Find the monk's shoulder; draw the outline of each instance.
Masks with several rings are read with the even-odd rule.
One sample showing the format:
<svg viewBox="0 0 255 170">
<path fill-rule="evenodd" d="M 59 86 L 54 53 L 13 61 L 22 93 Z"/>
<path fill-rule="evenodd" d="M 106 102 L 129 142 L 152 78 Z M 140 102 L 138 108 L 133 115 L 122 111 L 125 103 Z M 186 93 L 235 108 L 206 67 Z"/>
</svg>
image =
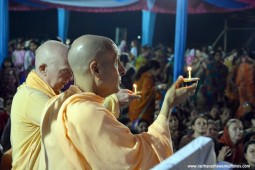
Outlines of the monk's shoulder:
<svg viewBox="0 0 255 170">
<path fill-rule="evenodd" d="M 79 100 L 73 101 L 72 102 L 68 104 L 68 105 L 66 110 L 69 118 L 69 116 L 75 117 L 79 119 L 82 118 L 87 118 L 85 117 L 91 118 L 91 116 L 95 116 L 95 115 L 99 116 L 99 115 L 103 116 L 105 111 L 105 109 L 102 104 L 103 103 L 97 103 L 99 102 L 83 99 Z"/>
</svg>

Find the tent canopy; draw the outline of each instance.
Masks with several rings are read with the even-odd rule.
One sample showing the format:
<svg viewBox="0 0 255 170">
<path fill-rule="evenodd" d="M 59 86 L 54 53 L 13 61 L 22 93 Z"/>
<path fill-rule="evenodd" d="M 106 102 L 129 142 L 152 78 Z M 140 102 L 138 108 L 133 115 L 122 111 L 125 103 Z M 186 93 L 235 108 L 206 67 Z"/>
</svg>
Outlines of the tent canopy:
<svg viewBox="0 0 255 170">
<path fill-rule="evenodd" d="M 27 10 L 32 10 L 56 8 L 62 8 L 73 11 L 88 12 L 112 12 L 131 11 L 135 11 L 148 10 L 157 13 L 176 13 L 176 0 L 9 0 L 9 9 L 12 10 L 22 11 Z M 251 0 L 188 0 L 188 13 L 194 14 L 197 13 L 208 13 L 229 12 L 238 10 L 242 10 L 251 9 L 255 7 L 255 1 Z"/>
</svg>

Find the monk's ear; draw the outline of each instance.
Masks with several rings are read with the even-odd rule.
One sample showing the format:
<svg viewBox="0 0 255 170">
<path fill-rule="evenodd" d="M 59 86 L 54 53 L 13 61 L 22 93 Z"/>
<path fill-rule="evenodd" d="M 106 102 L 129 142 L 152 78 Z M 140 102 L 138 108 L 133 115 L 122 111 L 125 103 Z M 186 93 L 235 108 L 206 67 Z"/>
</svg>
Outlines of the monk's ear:
<svg viewBox="0 0 255 170">
<path fill-rule="evenodd" d="M 39 66 L 39 69 L 40 73 L 44 75 L 45 76 L 46 76 L 47 70 L 47 65 L 45 64 L 43 64 Z"/>
<path fill-rule="evenodd" d="M 98 76 L 99 72 L 98 63 L 97 61 L 92 61 L 90 64 L 90 69 L 92 74 L 96 76 Z"/>
</svg>

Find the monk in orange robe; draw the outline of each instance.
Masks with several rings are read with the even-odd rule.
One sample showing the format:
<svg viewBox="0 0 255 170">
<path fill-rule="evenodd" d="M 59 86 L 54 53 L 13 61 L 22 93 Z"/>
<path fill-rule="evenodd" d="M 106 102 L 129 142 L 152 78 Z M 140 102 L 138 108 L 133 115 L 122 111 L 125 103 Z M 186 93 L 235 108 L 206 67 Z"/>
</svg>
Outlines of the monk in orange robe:
<svg viewBox="0 0 255 170">
<path fill-rule="evenodd" d="M 74 75 L 75 85 L 70 87 L 66 92 L 52 98 L 44 109 L 44 115 L 42 119 L 41 131 L 42 137 L 42 151 L 39 169 L 94 169 L 109 169 L 113 170 L 126 169 L 149 169 L 173 154 L 172 143 L 170 139 L 170 134 L 168 121 L 172 108 L 185 100 L 189 95 L 193 95 L 196 87 L 196 83 L 187 87 L 180 87 L 183 82 L 183 78 L 181 75 L 175 84 L 168 90 L 159 115 L 152 125 L 149 127 L 148 131 L 138 135 L 133 135 L 128 128 L 118 121 L 103 105 L 104 98 L 119 91 L 119 87 L 121 80 L 121 75 L 125 75 L 125 70 L 119 60 L 119 53 L 116 44 L 111 40 L 105 37 L 93 35 L 84 35 L 75 40 L 70 49 L 68 56 L 69 63 Z"/>
</svg>

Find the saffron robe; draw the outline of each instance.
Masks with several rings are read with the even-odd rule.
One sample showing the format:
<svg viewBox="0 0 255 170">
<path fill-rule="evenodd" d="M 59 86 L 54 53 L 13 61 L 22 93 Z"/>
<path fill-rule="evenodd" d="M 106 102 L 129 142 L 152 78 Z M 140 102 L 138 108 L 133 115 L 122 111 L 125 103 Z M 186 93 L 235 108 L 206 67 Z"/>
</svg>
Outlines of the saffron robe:
<svg viewBox="0 0 255 170">
<path fill-rule="evenodd" d="M 113 170 L 126 169 L 149 169 L 173 154 L 171 140 L 167 117 L 160 115 L 149 128 L 148 131 L 138 135 L 133 135 L 128 128 L 118 121 L 111 112 L 106 109 L 103 105 L 104 98 L 90 92 L 81 92 L 67 97 L 70 90 L 77 91 L 77 86 L 71 86 L 67 91 L 51 99 L 44 109 L 43 117 L 41 126 L 42 142 L 42 151 L 39 169 L 47 169 L 51 170 L 66 169 L 109 169 Z"/>
</svg>

